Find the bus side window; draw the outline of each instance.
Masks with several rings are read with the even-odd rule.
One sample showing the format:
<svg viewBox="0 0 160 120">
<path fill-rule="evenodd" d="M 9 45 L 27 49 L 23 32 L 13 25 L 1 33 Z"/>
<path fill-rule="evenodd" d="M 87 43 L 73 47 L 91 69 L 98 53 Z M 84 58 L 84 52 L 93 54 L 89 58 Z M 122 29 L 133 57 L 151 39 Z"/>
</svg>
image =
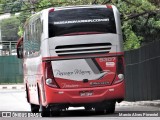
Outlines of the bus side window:
<svg viewBox="0 0 160 120">
<path fill-rule="evenodd" d="M 36 57 L 39 56 L 40 52 L 40 45 L 42 30 L 42 24 L 40 18 L 36 19 L 35 19 L 30 22 L 30 24 L 26 25 L 25 29 L 24 40 L 24 56 L 28 58 L 32 57 Z"/>
<path fill-rule="evenodd" d="M 29 25 L 27 25 L 25 26 L 24 39 L 24 57 L 28 57 L 29 53 L 28 55 L 29 47 Z"/>
<path fill-rule="evenodd" d="M 41 22 L 39 17 L 37 20 L 35 20 L 34 24 L 35 22 L 35 33 L 34 46 L 35 44 L 34 48 L 36 49 L 34 49 L 35 53 L 34 56 L 38 56 L 40 52 L 40 48 L 41 34 L 41 30 L 42 32 L 41 27 Z"/>
</svg>

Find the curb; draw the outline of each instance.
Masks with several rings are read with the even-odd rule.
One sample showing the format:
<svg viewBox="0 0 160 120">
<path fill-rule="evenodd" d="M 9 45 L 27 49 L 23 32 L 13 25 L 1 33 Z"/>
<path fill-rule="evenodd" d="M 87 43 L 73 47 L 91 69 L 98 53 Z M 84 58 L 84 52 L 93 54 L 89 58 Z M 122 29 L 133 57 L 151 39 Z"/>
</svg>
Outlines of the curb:
<svg viewBox="0 0 160 120">
<path fill-rule="evenodd" d="M 150 101 L 138 101 L 132 102 L 124 101 L 120 103 L 116 103 L 117 106 L 149 106 L 160 107 L 160 100 L 154 100 Z"/>
<path fill-rule="evenodd" d="M 0 90 L 21 90 L 25 89 L 24 86 L 25 85 L 0 85 Z"/>
<path fill-rule="evenodd" d="M 160 100 L 155 100 L 151 101 L 141 101 L 140 100 L 139 105 L 145 106 L 149 106 L 160 107 Z"/>
</svg>

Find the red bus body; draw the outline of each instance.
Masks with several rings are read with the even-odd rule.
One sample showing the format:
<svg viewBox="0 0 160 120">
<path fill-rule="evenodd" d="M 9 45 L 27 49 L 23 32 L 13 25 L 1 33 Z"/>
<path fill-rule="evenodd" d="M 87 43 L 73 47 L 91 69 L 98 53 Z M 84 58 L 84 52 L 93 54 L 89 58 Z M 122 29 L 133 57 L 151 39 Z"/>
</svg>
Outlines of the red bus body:
<svg viewBox="0 0 160 120">
<path fill-rule="evenodd" d="M 96 5 L 98 6 L 78 6 L 74 7 L 52 8 L 44 10 L 31 17 L 26 23 L 25 28 L 24 36 L 17 45 L 18 57 L 23 58 L 24 80 L 26 88 L 27 98 L 28 101 L 31 105 L 31 110 L 34 112 L 40 108 L 43 111 L 50 109 L 54 111 L 59 111 L 67 108 L 71 106 L 76 107 L 83 106 L 87 109 L 88 108 L 98 110 L 106 109 L 108 103 L 112 103 L 112 105 L 115 109 L 115 102 L 121 102 L 124 98 L 125 94 L 124 71 L 124 61 L 123 42 L 119 17 L 119 13 L 115 6 Z M 70 17 L 63 15 L 67 13 L 71 13 Z M 63 20 L 59 19 L 62 16 L 67 17 Z M 105 15 L 99 16 L 99 12 L 103 14 L 103 10 Z M 77 14 L 81 15 L 74 17 Z M 97 13 L 93 12 L 97 10 Z"/>
</svg>

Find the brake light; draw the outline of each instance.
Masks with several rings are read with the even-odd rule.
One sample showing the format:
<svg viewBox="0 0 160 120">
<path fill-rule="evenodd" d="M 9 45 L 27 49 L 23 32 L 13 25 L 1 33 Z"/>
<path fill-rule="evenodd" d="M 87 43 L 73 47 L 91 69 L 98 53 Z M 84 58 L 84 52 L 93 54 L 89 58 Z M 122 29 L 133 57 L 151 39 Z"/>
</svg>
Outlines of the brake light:
<svg viewBox="0 0 160 120">
<path fill-rule="evenodd" d="M 51 12 L 54 12 L 54 8 L 53 8 L 49 10 L 49 14 Z"/>
<path fill-rule="evenodd" d="M 116 84 L 122 82 L 124 79 L 124 61 L 122 56 L 121 56 L 117 58 L 117 74 L 115 80 L 113 84 Z"/>
<path fill-rule="evenodd" d="M 46 62 L 45 65 L 45 79 L 46 85 L 50 86 L 51 87 L 58 88 L 59 87 L 56 82 L 53 75 L 52 67 L 51 62 Z"/>
<path fill-rule="evenodd" d="M 106 5 L 107 8 L 112 8 L 112 6 L 110 5 Z"/>
</svg>

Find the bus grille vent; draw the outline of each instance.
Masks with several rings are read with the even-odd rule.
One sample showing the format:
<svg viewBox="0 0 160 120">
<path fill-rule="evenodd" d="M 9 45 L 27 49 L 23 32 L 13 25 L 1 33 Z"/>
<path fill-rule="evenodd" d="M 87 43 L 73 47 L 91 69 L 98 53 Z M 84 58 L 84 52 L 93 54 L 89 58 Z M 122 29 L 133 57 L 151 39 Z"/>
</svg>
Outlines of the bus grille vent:
<svg viewBox="0 0 160 120">
<path fill-rule="evenodd" d="M 59 56 L 63 56 L 74 55 L 78 55 L 93 54 L 100 54 L 109 53 L 109 52 L 111 49 L 112 44 L 110 43 L 91 43 L 89 44 L 82 44 L 66 45 L 56 46 L 55 51 L 58 55 Z"/>
</svg>

